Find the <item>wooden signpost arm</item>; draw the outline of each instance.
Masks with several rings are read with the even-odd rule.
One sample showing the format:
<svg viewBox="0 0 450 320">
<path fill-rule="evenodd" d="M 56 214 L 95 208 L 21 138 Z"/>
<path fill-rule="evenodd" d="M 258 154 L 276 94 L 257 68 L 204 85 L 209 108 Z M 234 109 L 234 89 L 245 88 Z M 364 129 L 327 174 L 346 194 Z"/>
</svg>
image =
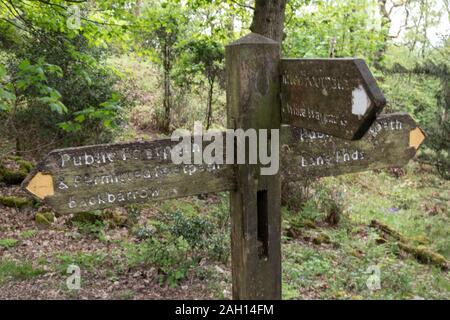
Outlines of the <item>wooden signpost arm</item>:
<svg viewBox="0 0 450 320">
<path fill-rule="evenodd" d="M 242 300 L 263 299 L 281 299 L 281 224 L 280 209 L 281 189 L 280 174 L 269 176 L 261 176 L 259 165 L 236 165 L 237 190 L 231 192 L 232 254 L 233 298 Z M 257 34 L 253 33 L 226 47 L 227 83 L 227 101 L 228 127 L 232 129 L 280 129 L 280 112 L 281 104 L 279 99 L 280 81 L 279 68 L 280 56 L 279 43 Z"/>
</svg>

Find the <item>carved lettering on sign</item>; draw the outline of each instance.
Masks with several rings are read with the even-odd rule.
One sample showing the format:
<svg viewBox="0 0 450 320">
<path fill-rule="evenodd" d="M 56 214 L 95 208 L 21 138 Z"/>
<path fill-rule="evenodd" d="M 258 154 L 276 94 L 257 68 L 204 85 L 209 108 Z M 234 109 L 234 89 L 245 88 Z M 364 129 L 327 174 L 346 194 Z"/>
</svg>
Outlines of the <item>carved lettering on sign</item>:
<svg viewBox="0 0 450 320">
<path fill-rule="evenodd" d="M 318 177 L 342 174 L 389 167 L 400 167 L 404 165 L 414 156 L 417 149 L 424 140 L 424 135 L 415 122 L 406 114 L 381 115 L 360 141 L 349 141 L 306 129 L 293 128 L 289 126 L 285 126 L 282 133 L 283 139 L 282 165 L 284 178 L 288 180 L 297 180 L 309 177 Z"/>
<path fill-rule="evenodd" d="M 363 60 L 355 59 L 282 59 L 281 67 L 282 73 L 282 86 L 281 90 L 282 110 L 282 122 L 298 128 L 304 128 L 324 133 L 349 140 L 358 140 L 365 134 L 386 103 L 384 98 L 377 86 L 375 81 Z"/>
<path fill-rule="evenodd" d="M 315 88 L 327 91 L 330 90 L 341 90 L 350 89 L 351 87 L 348 79 L 337 77 L 325 77 L 307 76 L 305 72 L 300 72 L 297 74 L 293 74 L 285 72 L 282 76 L 282 84 L 290 86 L 296 86 L 300 88 Z"/>
<path fill-rule="evenodd" d="M 231 190 L 235 187 L 234 174 L 232 167 L 213 163 L 209 164 L 172 164 L 172 149 L 177 143 L 167 139 L 148 142 L 140 142 L 93 146 L 52 151 L 24 183 L 27 190 L 34 195 L 38 196 L 60 213 L 68 213 L 105 208 L 121 205 L 146 202 L 154 200 L 174 198 L 198 194 Z M 192 159 L 197 154 L 201 153 L 208 144 L 201 141 L 190 146 Z M 39 192 L 33 186 L 38 180 L 42 181 L 42 176 L 51 178 L 45 180 L 45 187 L 40 182 L 40 190 L 54 190 L 54 192 Z"/>
</svg>

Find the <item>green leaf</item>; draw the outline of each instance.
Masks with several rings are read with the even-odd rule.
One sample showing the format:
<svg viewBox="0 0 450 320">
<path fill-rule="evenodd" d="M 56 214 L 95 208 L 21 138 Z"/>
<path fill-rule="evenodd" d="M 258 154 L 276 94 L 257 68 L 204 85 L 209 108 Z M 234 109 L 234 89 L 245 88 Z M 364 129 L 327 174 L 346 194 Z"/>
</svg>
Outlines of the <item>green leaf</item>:
<svg viewBox="0 0 450 320">
<path fill-rule="evenodd" d="M 79 123 L 83 123 L 85 121 L 86 117 L 84 114 L 79 114 L 81 115 L 76 116 L 74 120 Z"/>
<path fill-rule="evenodd" d="M 0 102 L 0 111 L 4 111 L 7 112 L 11 111 L 11 107 L 10 105 L 5 103 L 1 101 Z"/>
<path fill-rule="evenodd" d="M 51 64 L 45 64 L 46 71 L 51 74 L 58 76 L 56 77 L 61 77 L 63 76 L 63 72 L 61 68 L 59 66 Z"/>
<path fill-rule="evenodd" d="M 112 126 L 112 121 L 109 119 L 103 121 L 103 125 L 107 128 L 112 128 L 113 124 Z"/>
<path fill-rule="evenodd" d="M 58 124 L 58 127 L 67 132 L 73 133 L 81 130 L 82 129 L 81 125 L 76 123 L 70 122 L 64 122 Z"/>
<path fill-rule="evenodd" d="M 68 111 L 66 107 L 62 103 L 58 101 L 59 102 L 54 102 L 49 104 L 50 109 L 54 112 L 57 112 L 58 114 L 62 114 L 67 112 Z"/>
<path fill-rule="evenodd" d="M 28 82 L 22 79 L 19 80 L 18 79 L 16 83 L 17 89 L 22 90 L 28 88 L 29 86 Z"/>
<path fill-rule="evenodd" d="M 27 59 L 23 60 L 22 60 L 18 67 L 20 71 L 25 71 L 29 68 L 31 64 L 29 60 Z"/>
<path fill-rule="evenodd" d="M 56 100 L 57 100 L 61 99 L 62 95 L 56 90 L 55 89 L 51 89 L 50 96 L 52 98 Z"/>
<path fill-rule="evenodd" d="M 6 76 L 7 72 L 3 65 L 0 65 L 0 80 L 1 80 Z"/>
<path fill-rule="evenodd" d="M 3 89 L 0 84 L 0 100 L 7 100 L 14 101 L 16 100 L 16 96 L 12 93 Z"/>
</svg>

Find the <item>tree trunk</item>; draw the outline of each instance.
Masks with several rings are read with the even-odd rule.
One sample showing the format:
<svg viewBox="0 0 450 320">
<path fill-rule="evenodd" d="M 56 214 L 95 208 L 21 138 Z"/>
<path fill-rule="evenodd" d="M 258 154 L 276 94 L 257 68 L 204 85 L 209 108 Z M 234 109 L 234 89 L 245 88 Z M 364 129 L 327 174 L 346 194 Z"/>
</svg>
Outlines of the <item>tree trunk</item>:
<svg viewBox="0 0 450 320">
<path fill-rule="evenodd" d="M 163 128 L 162 128 L 165 133 L 168 133 L 170 128 L 170 111 L 171 107 L 170 98 L 171 93 L 170 86 L 170 78 L 168 70 L 164 70 L 164 96 L 163 101 L 164 111 Z"/>
<path fill-rule="evenodd" d="M 255 8 L 252 25 L 251 24 L 250 30 L 255 33 L 257 33 L 281 43 L 284 38 L 284 25 L 286 4 L 287 0 L 255 0 Z"/>
<path fill-rule="evenodd" d="M 141 13 L 142 3 L 143 5 L 142 0 L 136 0 L 135 15 L 136 17 L 140 17 Z"/>
<path fill-rule="evenodd" d="M 206 130 L 209 130 L 211 125 L 212 119 L 212 103 L 213 95 L 214 79 L 213 79 L 209 81 L 209 89 L 207 103 L 207 123 Z"/>
<path fill-rule="evenodd" d="M 381 17 L 381 24 L 382 32 L 386 32 L 383 36 L 383 43 L 379 49 L 377 51 L 375 55 L 374 64 L 377 69 L 381 69 L 382 68 L 381 63 L 386 52 L 387 48 L 387 44 L 389 32 L 391 24 L 391 18 L 389 13 L 386 7 L 387 3 L 387 0 L 378 0 L 378 4 L 379 10 Z"/>
<path fill-rule="evenodd" d="M 15 138 L 15 143 L 16 147 L 15 154 L 17 156 L 23 156 L 22 149 L 21 140 L 20 142 L 20 138 L 21 137 L 17 136 Z"/>
<path fill-rule="evenodd" d="M 163 100 L 164 112 L 164 116 L 162 129 L 165 133 L 169 133 L 170 128 L 171 100 L 171 80 L 170 76 L 171 70 L 171 54 L 169 46 L 166 44 L 164 48 L 164 61 L 163 65 L 164 71 L 164 96 Z"/>
<path fill-rule="evenodd" d="M 233 39 L 234 32 L 235 16 L 234 14 L 231 14 L 229 18 L 227 26 L 228 36 L 229 39 Z"/>
</svg>

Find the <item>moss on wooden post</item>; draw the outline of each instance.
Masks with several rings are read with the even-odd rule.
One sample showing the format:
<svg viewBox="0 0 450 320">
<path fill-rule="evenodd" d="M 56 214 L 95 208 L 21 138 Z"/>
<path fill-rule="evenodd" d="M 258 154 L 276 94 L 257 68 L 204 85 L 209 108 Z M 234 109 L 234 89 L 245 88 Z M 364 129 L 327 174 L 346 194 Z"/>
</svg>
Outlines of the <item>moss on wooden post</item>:
<svg viewBox="0 0 450 320">
<path fill-rule="evenodd" d="M 280 206 L 281 190 L 280 175 L 268 176 L 261 176 L 259 165 L 236 165 L 237 190 L 231 193 L 232 249 L 233 299 L 281 299 L 281 227 Z M 255 33 L 252 33 L 226 47 L 227 96 L 228 127 L 232 129 L 279 129 L 281 104 L 279 99 L 280 85 L 279 65 L 280 61 L 280 49 L 278 43 Z"/>
</svg>

